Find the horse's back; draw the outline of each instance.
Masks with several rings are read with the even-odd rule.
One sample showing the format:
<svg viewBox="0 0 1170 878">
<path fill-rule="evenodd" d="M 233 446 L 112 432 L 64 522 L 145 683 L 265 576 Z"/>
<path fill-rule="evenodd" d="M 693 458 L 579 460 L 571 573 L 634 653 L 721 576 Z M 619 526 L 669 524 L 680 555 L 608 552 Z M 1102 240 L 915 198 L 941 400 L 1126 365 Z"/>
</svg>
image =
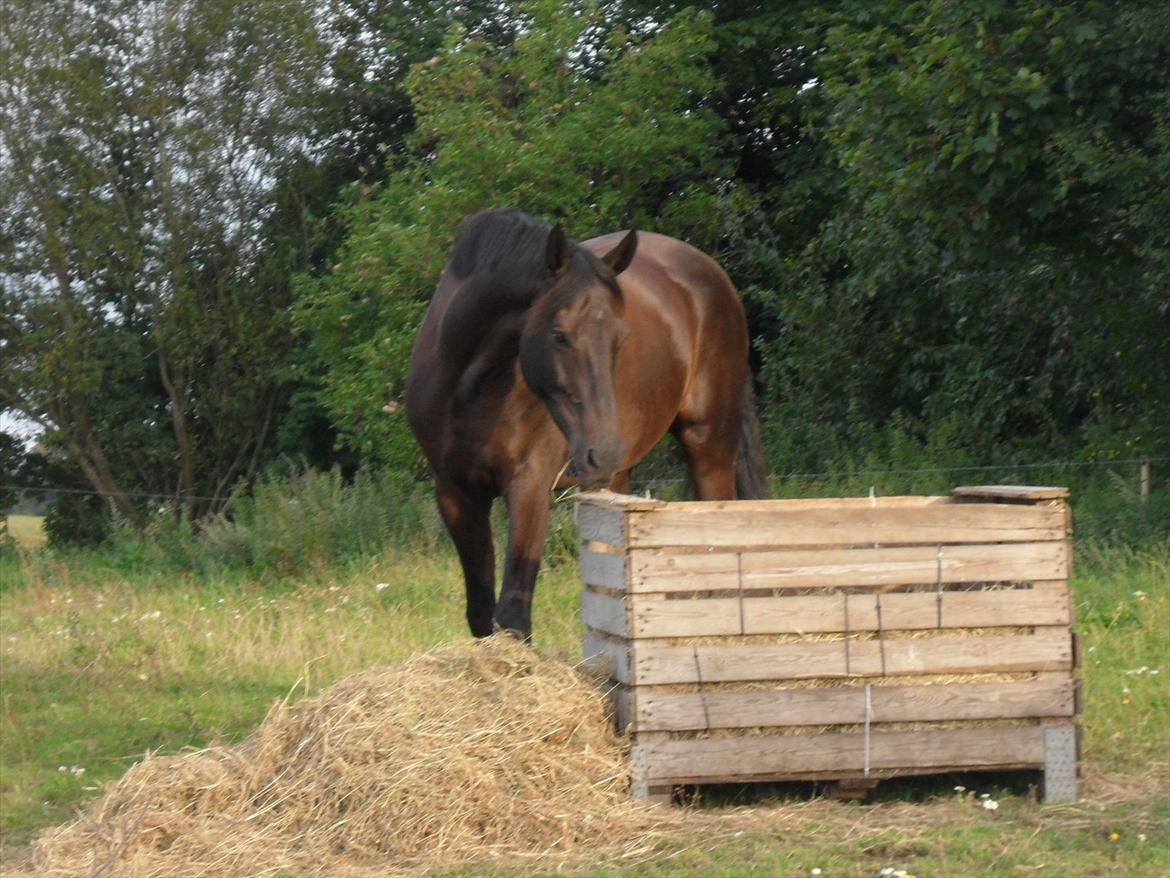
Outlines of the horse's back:
<svg viewBox="0 0 1170 878">
<path fill-rule="evenodd" d="M 742 307 L 733 283 L 717 261 L 699 249 L 683 241 L 657 233 L 639 232 L 637 252 L 632 263 L 621 276 L 621 286 L 625 296 L 642 301 L 664 313 L 671 311 L 685 313 L 693 322 L 696 344 L 715 343 L 728 355 L 742 345 L 746 357 L 747 333 Z M 603 253 L 614 247 L 625 233 L 616 232 L 585 241 L 581 245 L 595 253 Z"/>
</svg>

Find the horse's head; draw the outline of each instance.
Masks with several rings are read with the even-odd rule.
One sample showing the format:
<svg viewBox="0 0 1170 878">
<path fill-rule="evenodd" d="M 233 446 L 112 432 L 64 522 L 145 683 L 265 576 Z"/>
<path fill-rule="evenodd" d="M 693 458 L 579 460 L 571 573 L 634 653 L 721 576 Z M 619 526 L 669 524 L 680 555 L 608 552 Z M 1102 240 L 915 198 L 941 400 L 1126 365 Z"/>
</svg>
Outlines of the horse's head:
<svg viewBox="0 0 1170 878">
<path fill-rule="evenodd" d="M 637 233 L 631 230 L 613 250 L 600 258 L 569 241 L 558 225 L 549 234 L 546 251 L 548 266 L 555 280 L 552 286 L 529 310 L 521 338 L 520 365 L 527 384 L 542 401 L 569 443 L 569 470 L 586 488 L 606 485 L 624 462 L 625 453 L 618 427 L 614 374 L 618 350 L 629 334 L 623 317 L 624 305 L 616 277 L 630 264 L 637 246 Z"/>
</svg>

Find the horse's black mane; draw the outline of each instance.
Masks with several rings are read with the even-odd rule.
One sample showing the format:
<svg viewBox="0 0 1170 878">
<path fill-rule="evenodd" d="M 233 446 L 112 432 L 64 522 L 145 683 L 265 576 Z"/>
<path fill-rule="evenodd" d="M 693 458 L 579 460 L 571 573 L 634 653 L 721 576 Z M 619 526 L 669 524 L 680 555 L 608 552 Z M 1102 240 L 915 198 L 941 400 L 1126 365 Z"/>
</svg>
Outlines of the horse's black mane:
<svg viewBox="0 0 1170 878">
<path fill-rule="evenodd" d="M 553 225 L 518 210 L 502 209 L 480 211 L 463 222 L 449 255 L 448 265 L 461 280 L 476 274 L 494 275 L 503 268 L 508 272 L 510 285 L 519 287 L 548 281 L 548 269 L 545 254 L 549 234 Z"/>
</svg>

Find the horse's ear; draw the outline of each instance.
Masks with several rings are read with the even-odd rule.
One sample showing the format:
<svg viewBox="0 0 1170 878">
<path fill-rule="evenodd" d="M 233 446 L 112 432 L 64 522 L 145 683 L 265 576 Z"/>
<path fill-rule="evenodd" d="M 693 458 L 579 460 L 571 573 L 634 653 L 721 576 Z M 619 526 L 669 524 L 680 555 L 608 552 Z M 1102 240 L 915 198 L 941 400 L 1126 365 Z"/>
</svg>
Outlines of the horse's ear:
<svg viewBox="0 0 1170 878">
<path fill-rule="evenodd" d="M 624 271 L 630 264 L 635 254 L 638 243 L 637 230 L 631 229 L 613 250 L 602 257 L 602 261 L 606 263 L 616 275 Z"/>
<path fill-rule="evenodd" d="M 554 277 L 558 277 L 567 270 L 570 258 L 570 244 L 561 226 L 557 224 L 550 230 L 546 244 L 546 259 L 549 270 Z"/>
</svg>

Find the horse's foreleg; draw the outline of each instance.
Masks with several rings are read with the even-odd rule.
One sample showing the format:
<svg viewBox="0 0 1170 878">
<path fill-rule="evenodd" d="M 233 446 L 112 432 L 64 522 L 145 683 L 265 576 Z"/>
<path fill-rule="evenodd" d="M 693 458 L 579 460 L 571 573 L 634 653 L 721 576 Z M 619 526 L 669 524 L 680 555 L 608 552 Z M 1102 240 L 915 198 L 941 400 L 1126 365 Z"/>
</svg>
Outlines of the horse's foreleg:
<svg viewBox="0 0 1170 878">
<path fill-rule="evenodd" d="M 547 488 L 552 476 L 542 481 L 513 483 L 506 494 L 509 516 L 509 542 L 501 592 L 495 613 L 495 621 L 498 629 L 510 632 L 526 640 L 531 638 L 531 617 L 533 594 L 547 532 L 550 514 Z"/>
<path fill-rule="evenodd" d="M 472 635 L 482 638 L 493 633 L 493 619 L 495 608 L 494 580 L 495 557 L 490 522 L 491 497 L 473 497 L 451 488 L 439 486 L 436 493 L 440 513 L 456 547 L 464 575 L 466 591 L 466 616 Z"/>
</svg>

